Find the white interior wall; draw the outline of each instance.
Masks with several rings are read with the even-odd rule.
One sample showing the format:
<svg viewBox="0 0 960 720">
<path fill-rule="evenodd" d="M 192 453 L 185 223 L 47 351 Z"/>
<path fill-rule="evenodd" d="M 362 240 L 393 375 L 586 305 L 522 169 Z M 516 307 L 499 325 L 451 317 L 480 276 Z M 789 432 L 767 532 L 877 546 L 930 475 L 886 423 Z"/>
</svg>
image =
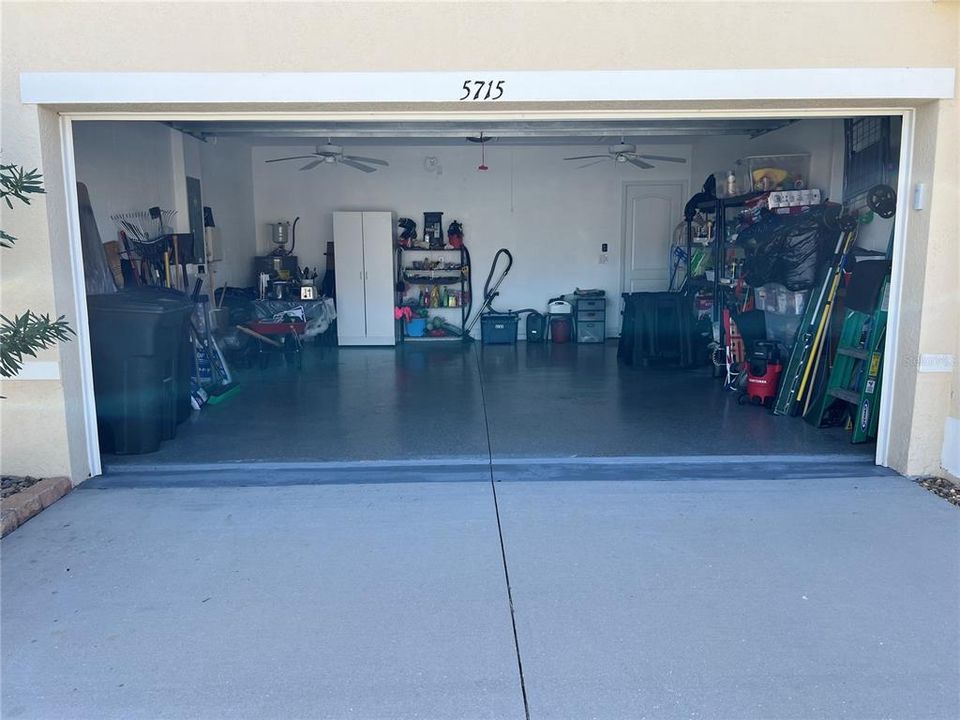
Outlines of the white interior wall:
<svg viewBox="0 0 960 720">
<path fill-rule="evenodd" d="M 201 179 L 203 204 L 212 207 L 223 247 L 223 261 L 215 265 L 217 284 L 246 285 L 249 280 L 250 259 L 255 252 L 252 173 L 250 147 L 240 142 L 224 141 L 204 143 L 175 131 L 160 123 L 91 121 L 74 123 L 77 179 L 87 185 L 101 237 L 104 242 L 116 239 L 118 231 L 110 218 L 112 214 L 142 210 L 155 206 L 179 211 L 174 228 L 178 232 L 189 231 L 186 195 L 186 176 Z"/>
<path fill-rule="evenodd" d="M 242 142 L 221 139 L 198 144 L 203 204 L 211 208 L 216 226 L 216 233 L 222 248 L 222 260 L 213 264 L 217 286 L 227 283 L 232 286 L 245 287 L 249 283 L 251 271 L 251 259 L 256 253 L 256 238 L 254 216 L 254 191 L 251 167 L 251 148 Z"/>
<path fill-rule="evenodd" d="M 158 123 L 130 122 L 77 122 L 73 124 L 77 179 L 87 186 L 101 239 L 105 242 L 117 239 L 117 230 L 110 216 L 114 214 L 143 210 L 156 205 L 166 208 L 174 208 L 173 162 L 169 128 Z"/>
<path fill-rule="evenodd" d="M 605 151 L 590 145 L 522 147 L 490 143 L 485 148 L 487 171 L 479 172 L 480 147 L 476 145 L 419 147 L 347 147 L 347 152 L 386 159 L 391 165 L 368 175 L 344 166 L 321 166 L 311 171 L 298 171 L 305 161 L 265 164 L 265 159 L 309 153 L 310 147 L 271 146 L 253 148 L 255 208 L 259 253 L 269 249 L 269 222 L 299 217 L 296 252 L 300 264 L 323 271 L 326 242 L 332 239 L 332 213 L 337 210 L 388 210 L 415 220 L 422 234 L 424 211 L 443 211 L 444 229 L 455 219 L 463 223 L 467 248 L 471 251 L 475 297 L 480 299 L 486 274 L 497 248 L 509 247 L 516 261 L 496 303 L 497 309 L 544 308 L 549 298 L 581 288 L 603 288 L 608 295 L 607 334 L 619 333 L 619 294 L 621 290 L 621 201 L 625 181 L 689 181 L 690 164 L 663 163 L 649 171 L 610 162 L 578 170 L 575 162 L 563 162 L 562 157 Z M 642 146 L 637 151 L 690 157 L 690 145 Z M 440 175 L 426 170 L 425 159 L 435 157 L 443 169 Z M 600 263 L 601 243 L 608 243 L 608 263 Z M 668 282 L 668 259 L 664 258 L 664 290 Z"/>
<path fill-rule="evenodd" d="M 301 174 L 299 162 L 264 164 L 264 159 L 312 152 L 311 146 L 250 147 L 240 141 L 222 140 L 203 143 L 156 123 L 86 122 L 75 124 L 78 177 L 88 185 L 103 240 L 116 237 L 110 214 L 158 205 L 179 209 L 178 230 L 187 230 L 185 176 L 201 178 L 204 205 L 212 206 L 224 252 L 224 260 L 216 265 L 217 283 L 244 286 L 252 283 L 251 256 L 270 252 L 268 222 L 300 216 L 296 252 L 301 264 L 324 271 L 326 242 L 332 239 L 333 210 L 383 209 L 414 218 L 422 228 L 423 211 L 443 210 L 445 226 L 455 218 L 464 223 L 467 242 L 472 254 L 477 295 L 496 248 L 507 246 L 517 261 L 498 302 L 501 307 L 543 307 L 550 297 L 581 287 L 602 287 L 609 296 L 608 334 L 617 334 L 621 265 L 621 208 L 623 185 L 629 181 L 685 181 L 693 193 L 710 172 L 722 173 L 745 155 L 809 152 L 811 156 L 810 184 L 839 199 L 842 189 L 842 120 L 804 120 L 755 139 L 724 136 L 696 139 L 692 145 L 650 144 L 639 151 L 689 157 L 689 165 L 662 163 L 651 171 L 609 163 L 581 169 L 561 157 L 591 153 L 589 145 L 520 147 L 490 143 L 486 146 L 488 172 L 478 172 L 480 146 L 396 146 L 347 148 L 354 153 L 385 158 L 391 165 L 368 175 L 344 166 L 324 166 Z M 866 226 L 862 244 L 885 250 L 888 229 Z M 424 161 L 435 156 L 443 174 L 426 171 Z M 608 263 L 600 264 L 600 244 L 609 243 Z"/>
<path fill-rule="evenodd" d="M 749 156 L 775 154 L 809 153 L 811 157 L 809 187 L 819 188 L 832 200 L 839 202 L 842 195 L 843 119 L 800 120 L 785 127 L 752 139 L 741 136 L 714 136 L 697 139 L 693 146 L 692 178 L 694 191 L 698 191 L 709 174 L 716 173 L 718 183 L 722 182 L 728 170 L 734 169 L 736 160 Z M 840 164 L 835 163 L 839 156 Z"/>
<path fill-rule="evenodd" d="M 188 177 L 201 178 L 203 171 L 201 156 L 201 147 L 207 143 L 202 142 L 193 137 L 185 135 L 178 132 L 176 134 L 181 138 L 183 146 L 184 170 L 184 175 Z"/>
</svg>

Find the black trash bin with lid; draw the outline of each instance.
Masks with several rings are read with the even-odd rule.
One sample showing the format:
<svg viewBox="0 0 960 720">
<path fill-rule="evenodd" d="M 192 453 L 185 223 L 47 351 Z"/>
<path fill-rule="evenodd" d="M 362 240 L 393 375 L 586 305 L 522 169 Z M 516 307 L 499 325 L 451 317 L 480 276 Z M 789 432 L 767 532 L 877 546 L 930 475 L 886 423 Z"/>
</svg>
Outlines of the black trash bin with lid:
<svg viewBox="0 0 960 720">
<path fill-rule="evenodd" d="M 141 454 L 156 451 L 162 441 L 174 438 L 177 424 L 189 416 L 191 363 L 190 326 L 193 303 L 185 293 L 161 288 L 133 288 L 112 294 L 88 296 L 87 300 L 91 338 L 94 383 L 101 451 L 122 454 Z"/>
</svg>

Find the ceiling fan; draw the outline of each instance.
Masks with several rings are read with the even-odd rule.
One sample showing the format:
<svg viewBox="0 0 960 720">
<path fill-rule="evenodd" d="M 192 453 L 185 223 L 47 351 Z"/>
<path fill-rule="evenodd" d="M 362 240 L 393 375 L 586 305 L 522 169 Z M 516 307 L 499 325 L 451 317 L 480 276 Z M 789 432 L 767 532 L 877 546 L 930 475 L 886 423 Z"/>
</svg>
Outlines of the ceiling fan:
<svg viewBox="0 0 960 720">
<path fill-rule="evenodd" d="M 328 141 L 326 145 L 316 147 L 315 152 L 309 155 L 285 157 L 266 160 L 267 163 L 304 159 L 310 159 L 308 163 L 299 169 L 304 171 L 313 169 L 322 164 L 342 164 L 367 173 L 375 172 L 377 168 L 369 166 L 374 165 L 386 167 L 389 163 L 380 159 L 344 154 L 343 147 L 335 145 Z"/>
<path fill-rule="evenodd" d="M 611 160 L 617 163 L 628 163 L 640 168 L 647 169 L 652 169 L 656 166 L 644 160 L 652 160 L 664 162 L 687 163 L 684 158 L 669 156 L 643 154 L 637 153 L 635 145 L 624 143 L 621 138 L 621 143 L 609 146 L 607 154 L 599 154 L 562 158 L 566 160 L 593 160 L 577 167 L 583 168 Z"/>
</svg>

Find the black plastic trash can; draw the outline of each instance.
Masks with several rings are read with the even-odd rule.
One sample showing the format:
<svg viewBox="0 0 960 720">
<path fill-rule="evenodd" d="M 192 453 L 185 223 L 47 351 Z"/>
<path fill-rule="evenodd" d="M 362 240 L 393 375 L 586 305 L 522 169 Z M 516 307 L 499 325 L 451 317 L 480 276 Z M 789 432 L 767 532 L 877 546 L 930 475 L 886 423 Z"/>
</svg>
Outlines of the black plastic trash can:
<svg viewBox="0 0 960 720">
<path fill-rule="evenodd" d="M 694 316 L 691 297 L 681 293 L 653 292 L 623 293 L 624 309 L 620 343 L 618 349 L 618 358 L 623 362 L 630 365 L 646 366 L 653 363 L 686 367 L 695 364 L 693 341 Z"/>
<path fill-rule="evenodd" d="M 158 288 L 134 288 L 113 294 L 87 296 L 91 340 L 94 382 L 101 451 L 122 454 L 141 454 L 156 451 L 162 441 L 174 438 L 177 426 L 190 414 L 190 378 L 192 359 L 190 340 L 190 320 L 194 304 L 184 293 Z"/>
</svg>

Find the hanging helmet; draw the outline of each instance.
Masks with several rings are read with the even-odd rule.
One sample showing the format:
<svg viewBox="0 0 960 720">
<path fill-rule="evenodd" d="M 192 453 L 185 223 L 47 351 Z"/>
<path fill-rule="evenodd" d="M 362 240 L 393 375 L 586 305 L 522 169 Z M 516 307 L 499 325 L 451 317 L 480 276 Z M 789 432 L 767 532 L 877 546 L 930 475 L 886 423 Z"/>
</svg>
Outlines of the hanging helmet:
<svg viewBox="0 0 960 720">
<path fill-rule="evenodd" d="M 447 232 L 448 240 L 451 247 L 458 248 L 463 247 L 463 233 L 462 224 L 455 220 L 448 226 Z"/>
<path fill-rule="evenodd" d="M 416 222 L 409 218 L 400 218 L 398 221 L 398 229 L 400 232 L 400 239 L 408 242 L 417 239 L 417 226 Z"/>
</svg>

